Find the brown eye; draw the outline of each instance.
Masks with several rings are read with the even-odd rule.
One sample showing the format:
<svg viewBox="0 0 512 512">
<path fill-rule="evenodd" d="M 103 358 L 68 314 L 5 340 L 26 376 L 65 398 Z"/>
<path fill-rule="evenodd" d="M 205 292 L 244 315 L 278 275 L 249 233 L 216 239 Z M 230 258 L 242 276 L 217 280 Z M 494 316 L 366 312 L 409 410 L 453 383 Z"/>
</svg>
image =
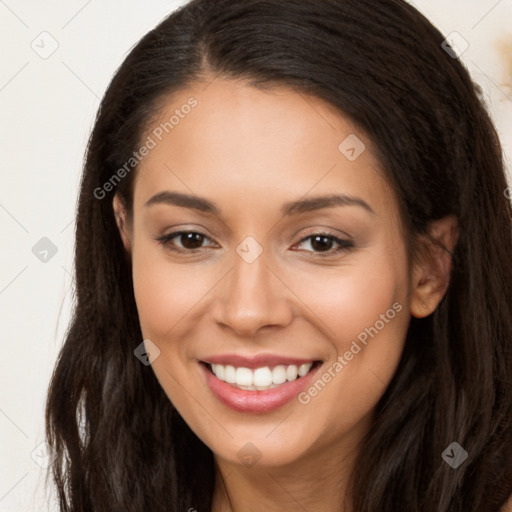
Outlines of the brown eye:
<svg viewBox="0 0 512 512">
<path fill-rule="evenodd" d="M 156 238 L 156 240 L 169 249 L 176 252 L 186 253 L 187 252 L 194 252 L 204 248 L 203 242 L 206 240 L 211 240 L 206 235 L 197 232 L 183 231 L 175 232 Z M 175 242 L 176 239 L 178 243 Z"/>
<path fill-rule="evenodd" d="M 354 243 L 349 240 L 344 240 L 328 233 L 315 233 L 302 239 L 298 245 L 302 245 L 309 241 L 310 246 L 313 250 L 308 250 L 306 251 L 316 253 L 321 256 L 326 255 L 330 255 L 354 248 Z M 339 246 L 335 250 L 331 250 L 335 245 Z"/>
<path fill-rule="evenodd" d="M 180 240 L 184 248 L 189 249 L 193 249 L 200 248 L 205 237 L 199 233 L 189 232 L 191 233 L 183 233 L 177 236 L 178 240 Z"/>
<path fill-rule="evenodd" d="M 320 252 L 326 251 L 332 248 L 334 241 L 333 237 L 323 236 L 325 235 L 315 236 L 311 237 L 311 244 L 312 248 L 316 251 L 322 251 Z"/>
</svg>

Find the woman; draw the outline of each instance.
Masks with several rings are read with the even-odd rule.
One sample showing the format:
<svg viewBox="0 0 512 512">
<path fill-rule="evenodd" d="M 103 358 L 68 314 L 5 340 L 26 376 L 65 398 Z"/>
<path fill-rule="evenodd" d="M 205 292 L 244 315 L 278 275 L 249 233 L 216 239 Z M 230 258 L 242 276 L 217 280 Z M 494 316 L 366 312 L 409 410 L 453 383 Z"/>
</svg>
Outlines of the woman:
<svg viewBox="0 0 512 512">
<path fill-rule="evenodd" d="M 499 140 L 469 75 L 436 29 L 412 7 L 401 0 L 193 0 L 169 16 L 135 46 L 117 72 L 102 101 L 89 144 L 79 199 L 76 239 L 76 309 L 50 385 L 47 407 L 47 439 L 59 456 L 52 468 L 62 511 L 344 511 L 498 512 L 512 493 L 512 270 L 512 217 Z"/>
</svg>

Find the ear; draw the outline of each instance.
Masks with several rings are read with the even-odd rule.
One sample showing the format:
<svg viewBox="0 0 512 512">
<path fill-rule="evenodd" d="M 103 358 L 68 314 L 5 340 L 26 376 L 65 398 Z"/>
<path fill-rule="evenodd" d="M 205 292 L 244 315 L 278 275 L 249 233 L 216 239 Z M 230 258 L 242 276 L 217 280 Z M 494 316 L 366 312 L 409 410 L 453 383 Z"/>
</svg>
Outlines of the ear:
<svg viewBox="0 0 512 512">
<path fill-rule="evenodd" d="M 126 251 L 131 255 L 131 231 L 127 217 L 126 209 L 122 200 L 116 192 L 113 199 L 113 208 L 117 226 L 124 246 Z"/>
<path fill-rule="evenodd" d="M 422 318 L 428 316 L 435 310 L 445 294 L 449 284 L 452 267 L 452 255 L 458 241 L 459 235 L 457 219 L 453 216 L 448 216 L 430 224 L 427 235 L 420 235 L 419 244 L 420 253 L 414 265 L 412 274 L 410 311 L 413 317 Z"/>
</svg>

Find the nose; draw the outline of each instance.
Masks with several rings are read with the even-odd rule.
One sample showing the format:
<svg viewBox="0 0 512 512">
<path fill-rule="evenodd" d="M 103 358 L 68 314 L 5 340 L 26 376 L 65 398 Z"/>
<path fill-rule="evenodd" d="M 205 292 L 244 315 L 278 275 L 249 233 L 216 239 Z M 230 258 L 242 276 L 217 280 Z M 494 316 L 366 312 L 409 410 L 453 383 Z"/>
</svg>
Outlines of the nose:
<svg viewBox="0 0 512 512">
<path fill-rule="evenodd" d="M 218 286 L 216 299 L 212 307 L 213 317 L 216 323 L 225 327 L 229 327 L 238 337 L 252 337 L 257 335 L 264 327 L 273 328 L 285 327 L 291 323 L 294 315 L 292 304 L 293 294 L 284 281 L 278 274 L 268 266 L 264 254 L 250 264 L 236 254 L 234 258 L 234 266 Z"/>
</svg>

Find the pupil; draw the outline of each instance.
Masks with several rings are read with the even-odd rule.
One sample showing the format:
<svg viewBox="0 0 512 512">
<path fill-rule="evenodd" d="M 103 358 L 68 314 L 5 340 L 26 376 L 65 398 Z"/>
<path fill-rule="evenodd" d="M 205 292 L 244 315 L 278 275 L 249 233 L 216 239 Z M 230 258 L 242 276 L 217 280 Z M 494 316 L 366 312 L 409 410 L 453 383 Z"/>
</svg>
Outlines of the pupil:
<svg viewBox="0 0 512 512">
<path fill-rule="evenodd" d="M 316 250 L 328 250 L 332 242 L 328 236 L 314 236 L 312 240 L 312 247 Z M 318 244 L 319 240 L 322 240 L 326 243 L 319 243 Z"/>
<path fill-rule="evenodd" d="M 200 248 L 202 244 L 202 235 L 198 233 L 186 233 L 188 234 L 183 234 L 181 235 L 182 239 L 182 243 L 185 248 L 191 249 Z M 196 244 L 198 245 L 193 245 Z"/>
</svg>

